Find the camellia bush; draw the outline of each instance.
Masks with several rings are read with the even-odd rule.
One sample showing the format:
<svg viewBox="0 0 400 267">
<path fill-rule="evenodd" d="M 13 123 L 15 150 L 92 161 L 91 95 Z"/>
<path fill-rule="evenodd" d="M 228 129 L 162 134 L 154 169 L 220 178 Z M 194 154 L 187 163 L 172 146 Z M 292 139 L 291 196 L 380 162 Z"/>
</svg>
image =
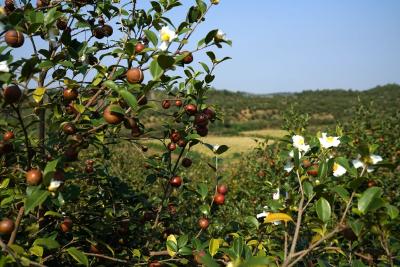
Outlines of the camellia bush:
<svg viewBox="0 0 400 267">
<path fill-rule="evenodd" d="M 0 84 L 2 88 L 0 114 L 0 226 L 1 266 L 236 266 L 330 266 L 397 265 L 399 252 L 397 195 L 388 196 L 386 176 L 394 181 L 396 173 L 393 168 L 399 162 L 389 156 L 398 151 L 387 150 L 383 153 L 374 136 L 362 125 L 353 125 L 351 132 L 339 128 L 329 133 L 308 134 L 305 129 L 306 116 L 289 116 L 284 124 L 290 135 L 272 144 L 264 143 L 240 164 L 244 166 L 233 178 L 221 165 L 221 154 L 228 150 L 227 146 L 201 142 L 213 122 L 222 119 L 217 108 L 207 104 L 207 94 L 214 79 L 214 69 L 229 57 L 219 59 L 212 50 L 232 44 L 220 29 L 211 29 L 202 39 L 193 41 L 193 33 L 200 27 L 210 9 L 219 4 L 218 0 L 194 1 L 185 9 L 179 0 L 139 1 L 83 1 L 22 1 L 6 0 L 0 10 Z M 215 155 L 210 159 L 200 159 L 191 151 L 194 146 L 207 146 Z M 194 160 L 204 161 L 205 168 L 194 175 L 188 175 Z M 152 126 L 150 116 L 159 116 L 163 123 Z M 196 64 L 195 58 L 202 52 L 209 58 Z M 176 21 L 175 13 L 184 11 L 182 21 Z M 129 177 L 114 175 L 117 167 Z M 160 100 L 156 96 L 160 92 L 168 97 Z M 381 138 L 385 131 L 383 126 L 378 132 Z"/>
</svg>

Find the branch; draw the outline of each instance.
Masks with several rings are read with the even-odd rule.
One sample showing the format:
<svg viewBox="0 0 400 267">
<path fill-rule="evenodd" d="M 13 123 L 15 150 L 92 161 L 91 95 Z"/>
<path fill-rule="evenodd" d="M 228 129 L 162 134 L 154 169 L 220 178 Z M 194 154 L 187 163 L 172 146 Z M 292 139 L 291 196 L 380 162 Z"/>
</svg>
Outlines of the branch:
<svg viewBox="0 0 400 267">
<path fill-rule="evenodd" d="M 87 252 L 83 253 L 88 256 L 94 256 L 94 257 L 106 259 L 111 261 L 124 263 L 128 263 L 128 261 L 116 258 L 115 258 L 101 254 L 91 253 L 85 253 Z"/>
<path fill-rule="evenodd" d="M 295 253 L 295 251 L 299 235 L 302 220 L 304 200 L 304 193 L 300 176 L 298 171 L 297 169 L 296 173 L 300 187 L 301 197 L 298 209 L 298 213 L 297 218 L 295 231 L 292 242 L 289 255 L 289 260 L 291 257 L 291 255 Z"/>
<path fill-rule="evenodd" d="M 24 206 L 22 206 L 19 210 L 15 224 L 15 226 L 13 232 L 12 232 L 9 240 L 7 245 L 9 246 L 13 244 L 16 238 L 17 233 L 24 213 Z"/>
</svg>

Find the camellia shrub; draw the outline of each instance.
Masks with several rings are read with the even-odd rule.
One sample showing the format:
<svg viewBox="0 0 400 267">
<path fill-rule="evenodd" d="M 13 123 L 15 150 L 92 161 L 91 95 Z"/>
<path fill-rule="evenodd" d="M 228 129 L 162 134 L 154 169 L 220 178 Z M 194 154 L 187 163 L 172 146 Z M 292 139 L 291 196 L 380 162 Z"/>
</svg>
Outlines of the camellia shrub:
<svg viewBox="0 0 400 267">
<path fill-rule="evenodd" d="M 186 9 L 179 0 L 133 1 L 23 1 L 6 0 L 1 8 L 0 84 L 2 88 L 0 114 L 0 226 L 1 266 L 232 266 L 329 266 L 397 265 L 399 260 L 398 223 L 398 208 L 390 202 L 399 198 L 386 196 L 386 185 L 381 178 L 394 173 L 390 163 L 396 163 L 386 155 L 377 153 L 379 145 L 371 138 L 355 136 L 364 128 L 358 127 L 348 134 L 339 127 L 331 133 L 306 134 L 304 116 L 289 117 L 284 124 L 290 135 L 272 144 L 262 143 L 236 174 L 247 180 L 240 181 L 222 167 L 221 156 L 229 147 L 222 145 L 203 143 L 200 137 L 207 136 L 209 127 L 220 118 L 217 108 L 207 104 L 207 94 L 215 77 L 214 69 L 227 58 L 218 59 L 213 49 L 232 44 L 221 30 L 213 29 L 200 40 L 192 41 L 194 31 L 198 29 L 208 13 L 219 1 L 194 1 Z M 193 146 L 207 146 L 215 155 L 207 161 L 191 151 Z M 207 167 L 191 175 L 189 171 L 196 159 Z M 163 124 L 150 125 L 149 114 L 163 118 Z M 195 62 L 198 53 L 205 53 L 210 62 Z M 170 14 L 183 10 L 186 16 L 180 21 Z M 123 179 L 115 174 L 116 168 L 127 172 Z M 169 97 L 160 100 L 155 97 L 160 91 Z"/>
</svg>

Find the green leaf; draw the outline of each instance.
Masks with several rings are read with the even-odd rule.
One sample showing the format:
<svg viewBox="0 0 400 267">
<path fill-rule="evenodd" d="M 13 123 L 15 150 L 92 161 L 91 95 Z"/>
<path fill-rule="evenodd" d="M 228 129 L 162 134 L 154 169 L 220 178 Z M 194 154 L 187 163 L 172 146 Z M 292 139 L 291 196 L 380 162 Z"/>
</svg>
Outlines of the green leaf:
<svg viewBox="0 0 400 267">
<path fill-rule="evenodd" d="M 144 30 L 144 33 L 148 40 L 155 46 L 157 46 L 158 42 L 158 40 L 157 35 L 153 32 L 149 30 Z"/>
<path fill-rule="evenodd" d="M 219 155 L 224 153 L 225 152 L 229 149 L 229 147 L 225 145 L 220 145 L 216 151 L 214 153 Z"/>
<path fill-rule="evenodd" d="M 350 196 L 349 192 L 343 187 L 341 186 L 336 186 L 331 189 L 331 190 L 339 195 L 343 200 L 348 201 Z"/>
<path fill-rule="evenodd" d="M 324 162 L 324 161 L 320 163 L 318 171 L 318 176 L 321 180 L 325 178 L 327 176 L 328 166 L 327 162 Z"/>
<path fill-rule="evenodd" d="M 220 240 L 218 239 L 211 239 L 209 242 L 209 250 L 210 254 L 212 257 L 218 252 L 220 245 Z"/>
<path fill-rule="evenodd" d="M 205 43 L 208 44 L 213 40 L 218 31 L 218 29 L 216 29 L 211 31 L 206 35 L 205 39 Z"/>
<path fill-rule="evenodd" d="M 42 69 L 47 69 L 45 70 L 52 68 L 54 66 L 52 61 L 48 60 L 44 61 L 43 61 L 37 66 Z"/>
<path fill-rule="evenodd" d="M 104 86 L 107 88 L 109 88 L 113 90 L 118 92 L 119 90 L 118 86 L 117 85 L 114 81 L 110 80 L 108 80 L 104 82 L 103 85 Z"/>
<path fill-rule="evenodd" d="M 42 257 L 43 255 L 44 250 L 43 247 L 39 246 L 32 246 L 29 250 L 30 254 L 38 257 Z"/>
<path fill-rule="evenodd" d="M 304 191 L 308 199 L 310 199 L 313 195 L 314 193 L 312 184 L 309 182 L 307 181 L 303 183 L 303 185 Z"/>
<path fill-rule="evenodd" d="M 30 196 L 29 195 L 25 201 L 25 215 L 29 213 L 32 210 L 44 202 L 50 194 L 47 190 L 36 190 Z"/>
<path fill-rule="evenodd" d="M 390 217 L 392 220 L 398 217 L 399 213 L 399 209 L 396 207 L 392 205 L 388 204 L 386 205 L 387 213 Z"/>
<path fill-rule="evenodd" d="M 53 211 L 48 211 L 43 215 L 46 216 L 50 216 L 62 218 L 63 216 L 63 215 L 57 212 Z"/>
<path fill-rule="evenodd" d="M 137 100 L 135 96 L 128 91 L 126 90 L 120 90 L 119 93 L 124 99 L 132 109 L 136 109 L 137 105 Z"/>
<path fill-rule="evenodd" d="M 245 221 L 247 224 L 255 226 L 256 229 L 258 229 L 260 224 L 257 219 L 258 218 L 256 218 L 253 216 L 247 216 L 245 219 Z"/>
<path fill-rule="evenodd" d="M 51 238 L 39 238 L 34 241 L 33 245 L 44 247 L 47 249 L 52 250 L 50 249 L 55 249 L 60 247 L 60 244 L 55 240 Z"/>
<path fill-rule="evenodd" d="M 359 221 L 361 220 L 356 220 L 352 221 L 352 220 L 348 222 L 349 224 L 349 225 L 357 237 L 359 237 L 364 226 L 363 222 Z"/>
<path fill-rule="evenodd" d="M 120 106 L 116 105 L 111 105 L 110 107 L 110 111 L 114 113 L 117 113 L 123 115 L 125 114 L 124 108 L 123 110 Z"/>
<path fill-rule="evenodd" d="M 178 248 L 182 248 L 183 247 L 187 244 L 188 240 L 188 235 L 183 235 L 179 237 L 177 241 L 177 244 Z"/>
<path fill-rule="evenodd" d="M 157 61 L 160 67 L 165 70 L 173 66 L 175 62 L 174 58 L 170 56 L 164 55 L 159 55 L 157 59 Z"/>
<path fill-rule="evenodd" d="M 67 252 L 80 264 L 87 266 L 89 266 L 88 258 L 87 257 L 84 253 L 80 251 L 75 247 L 71 247 L 67 249 Z"/>
<path fill-rule="evenodd" d="M 158 80 L 161 76 L 163 74 L 163 70 L 158 63 L 158 61 L 157 60 L 153 60 L 150 64 L 150 71 L 152 75 L 154 80 Z"/>
<path fill-rule="evenodd" d="M 331 207 L 329 203 L 325 198 L 322 197 L 317 201 L 316 206 L 316 211 L 319 219 L 320 219 L 325 223 L 330 220 L 331 214 Z"/>
<path fill-rule="evenodd" d="M 208 254 L 206 254 L 200 258 L 201 263 L 205 266 L 210 267 L 217 267 L 221 266 Z"/>
<path fill-rule="evenodd" d="M 354 260 L 351 266 L 352 267 L 366 267 L 362 261 L 358 260 Z"/>
<path fill-rule="evenodd" d="M 199 208 L 202 214 L 207 215 L 211 214 L 210 213 L 210 208 L 209 206 L 204 204 L 203 206 L 202 204 Z"/>
<path fill-rule="evenodd" d="M 59 160 L 60 159 L 55 159 L 55 160 L 48 162 L 45 167 L 43 176 L 44 184 L 47 185 L 51 182 L 50 181 L 54 174 L 56 170 Z"/>
<path fill-rule="evenodd" d="M 208 188 L 206 184 L 202 183 L 201 182 L 198 186 L 197 191 L 201 197 L 203 201 L 207 196 L 208 192 Z"/>
<path fill-rule="evenodd" d="M 252 257 L 245 262 L 239 265 L 239 267 L 251 267 L 264 266 L 268 266 L 273 263 L 274 263 L 272 260 L 266 257 L 262 256 L 255 256 L 253 257 Z"/>
<path fill-rule="evenodd" d="M 368 211 L 372 203 L 375 199 L 380 197 L 382 193 L 382 189 L 378 187 L 373 187 L 369 188 L 365 191 L 363 193 L 359 199 L 358 204 L 358 210 L 359 210 L 364 214 Z"/>
</svg>

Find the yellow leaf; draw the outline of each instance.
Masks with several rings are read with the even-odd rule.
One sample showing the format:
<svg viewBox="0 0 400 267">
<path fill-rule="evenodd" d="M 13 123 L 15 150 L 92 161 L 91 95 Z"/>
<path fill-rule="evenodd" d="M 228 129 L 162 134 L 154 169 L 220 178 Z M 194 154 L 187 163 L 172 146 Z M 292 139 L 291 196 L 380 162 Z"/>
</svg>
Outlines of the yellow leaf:
<svg viewBox="0 0 400 267">
<path fill-rule="evenodd" d="M 209 243 L 209 251 L 211 256 L 213 256 L 217 253 L 220 246 L 220 239 L 211 239 Z"/>
<path fill-rule="evenodd" d="M 247 245 L 250 246 L 257 246 L 260 242 L 257 240 L 251 240 L 247 242 Z"/>
<path fill-rule="evenodd" d="M 177 241 L 175 236 L 171 234 L 172 235 L 170 235 L 167 237 L 167 241 L 170 241 L 176 244 L 177 247 Z M 176 252 L 174 251 L 167 245 L 167 250 L 169 255 L 172 257 L 176 255 Z"/>
<path fill-rule="evenodd" d="M 42 100 L 44 95 L 46 91 L 46 88 L 42 87 L 38 87 L 34 90 L 33 95 L 33 97 L 36 103 L 38 103 Z"/>
<path fill-rule="evenodd" d="M 265 218 L 264 222 L 267 223 L 271 223 L 279 221 L 285 221 L 283 222 L 293 221 L 293 219 L 288 215 L 284 213 L 269 213 Z"/>
<path fill-rule="evenodd" d="M 317 234 L 313 236 L 311 242 L 313 244 L 321 239 L 323 237 L 319 234 Z"/>
</svg>

